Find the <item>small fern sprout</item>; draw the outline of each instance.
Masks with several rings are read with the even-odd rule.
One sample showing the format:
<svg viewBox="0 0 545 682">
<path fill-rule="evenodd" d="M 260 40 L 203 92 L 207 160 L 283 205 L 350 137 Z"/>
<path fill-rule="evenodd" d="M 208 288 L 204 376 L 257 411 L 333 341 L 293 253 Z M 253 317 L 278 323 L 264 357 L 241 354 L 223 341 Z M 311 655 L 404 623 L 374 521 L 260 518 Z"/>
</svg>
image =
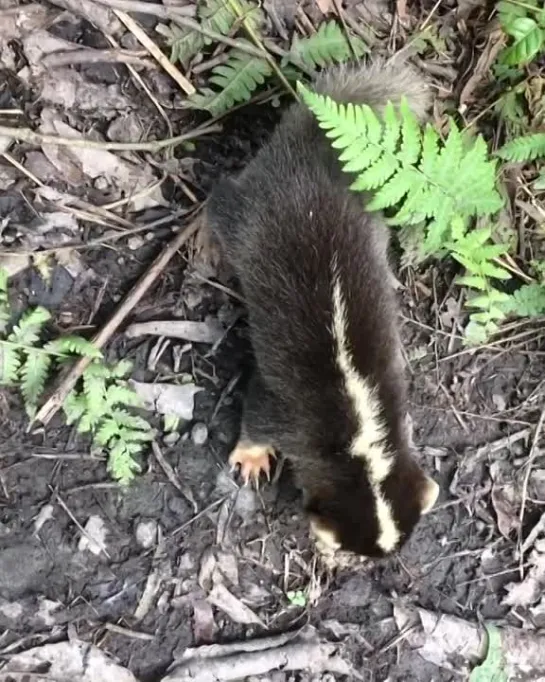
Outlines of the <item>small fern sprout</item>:
<svg viewBox="0 0 545 682">
<path fill-rule="evenodd" d="M 96 359 L 85 371 L 82 380 L 82 391 L 75 390 L 70 393 L 63 406 L 68 424 L 76 424 L 79 432 L 92 434 L 94 448 L 106 452 L 108 459 L 108 470 L 113 477 L 124 485 L 129 483 L 140 468 L 133 457 L 142 453 L 147 443 L 154 439 L 154 431 L 145 419 L 128 411 L 128 408 L 141 406 L 141 401 L 124 377 L 131 371 L 132 363 L 123 359 L 111 368 Z"/>
</svg>

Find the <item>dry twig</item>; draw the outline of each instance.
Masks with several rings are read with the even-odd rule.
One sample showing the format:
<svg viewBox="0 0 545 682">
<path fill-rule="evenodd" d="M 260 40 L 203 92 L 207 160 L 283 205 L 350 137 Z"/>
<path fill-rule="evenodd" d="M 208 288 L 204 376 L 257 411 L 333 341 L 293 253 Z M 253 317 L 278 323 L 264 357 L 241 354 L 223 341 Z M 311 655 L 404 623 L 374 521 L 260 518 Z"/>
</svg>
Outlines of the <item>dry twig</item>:
<svg viewBox="0 0 545 682">
<path fill-rule="evenodd" d="M 135 21 L 127 14 L 123 10 L 113 9 L 114 13 L 122 22 L 127 28 L 155 59 L 161 66 L 178 84 L 185 93 L 190 96 L 196 93 L 196 89 L 189 81 L 179 70 L 164 54 Z"/>
</svg>

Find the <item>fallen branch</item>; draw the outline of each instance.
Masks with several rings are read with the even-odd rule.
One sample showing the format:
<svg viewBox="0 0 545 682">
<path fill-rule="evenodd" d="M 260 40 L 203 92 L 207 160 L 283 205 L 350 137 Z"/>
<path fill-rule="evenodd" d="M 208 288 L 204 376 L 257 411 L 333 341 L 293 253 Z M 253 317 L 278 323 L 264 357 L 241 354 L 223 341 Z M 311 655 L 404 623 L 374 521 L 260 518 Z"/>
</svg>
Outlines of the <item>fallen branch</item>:
<svg viewBox="0 0 545 682">
<path fill-rule="evenodd" d="M 38 133 L 28 128 L 4 126 L 0 124 L 0 136 L 32 144 L 41 145 L 47 144 L 63 146 L 90 148 L 114 151 L 142 151 L 155 152 L 170 146 L 175 146 L 184 142 L 192 140 L 205 135 L 221 131 L 221 126 L 215 125 L 206 125 L 200 126 L 189 132 L 170 138 L 148 142 L 135 142 L 131 143 L 105 142 L 79 138 L 68 138 L 52 135 Z"/>
<path fill-rule="evenodd" d="M 178 250 L 199 228 L 201 224 L 200 216 L 198 216 L 168 244 L 133 288 L 105 325 L 92 340 L 97 349 L 102 349 L 161 273 Z M 83 357 L 72 367 L 59 386 L 38 412 L 35 417 L 34 422 L 41 422 L 44 426 L 48 423 L 62 405 L 68 395 L 92 360 L 87 357 Z"/>
</svg>

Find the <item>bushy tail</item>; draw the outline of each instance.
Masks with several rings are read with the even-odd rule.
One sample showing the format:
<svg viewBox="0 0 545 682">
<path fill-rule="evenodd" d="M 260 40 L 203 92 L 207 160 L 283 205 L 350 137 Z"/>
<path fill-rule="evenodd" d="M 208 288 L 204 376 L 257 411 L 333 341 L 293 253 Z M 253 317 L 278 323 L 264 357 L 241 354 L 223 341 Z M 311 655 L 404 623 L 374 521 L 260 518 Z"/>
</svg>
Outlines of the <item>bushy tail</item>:
<svg viewBox="0 0 545 682">
<path fill-rule="evenodd" d="M 412 111 L 422 121 L 426 118 L 428 109 L 431 103 L 431 93 L 429 83 L 415 69 L 398 57 L 390 60 L 376 59 L 370 63 L 357 66 L 342 66 L 327 70 L 318 76 L 314 85 L 315 91 L 328 95 L 338 102 L 360 104 L 366 104 L 380 113 L 389 100 L 396 106 L 405 97 Z"/>
</svg>

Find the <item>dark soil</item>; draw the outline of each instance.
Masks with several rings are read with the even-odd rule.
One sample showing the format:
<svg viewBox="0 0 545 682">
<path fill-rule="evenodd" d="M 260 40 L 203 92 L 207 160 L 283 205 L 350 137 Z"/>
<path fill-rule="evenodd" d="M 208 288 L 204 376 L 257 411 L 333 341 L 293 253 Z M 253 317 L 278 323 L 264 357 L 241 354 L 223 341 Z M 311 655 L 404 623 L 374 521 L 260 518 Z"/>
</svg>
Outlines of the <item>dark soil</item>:
<svg viewBox="0 0 545 682">
<path fill-rule="evenodd" d="M 460 677 L 429 664 L 404 644 L 393 617 L 393 604 L 402 602 L 476 621 L 509 619 L 520 624 L 502 604 L 504 584 L 516 579 L 515 542 L 500 535 L 491 498 L 490 464 L 503 459 L 517 472 L 528 440 L 494 453 L 489 444 L 535 424 L 539 415 L 544 364 L 542 327 L 520 327 L 528 336 L 501 342 L 476 352 L 464 348 L 460 341 L 458 303 L 449 270 L 433 264 L 422 269 L 401 271 L 403 335 L 410 373 L 410 405 L 423 465 L 442 485 L 441 499 L 397 559 L 331 574 L 316 560 L 288 466 L 275 483 L 263 486 L 258 493 L 240 487 L 226 467 L 227 456 L 237 438 L 245 376 L 250 361 L 244 318 L 237 322 L 215 352 L 196 343 L 184 356 L 181 371 L 190 373 L 203 391 L 197 395 L 194 420 L 183 425 L 178 443 L 161 445 L 163 454 L 177 474 L 185 495 L 172 485 L 151 453 L 143 464 L 143 472 L 126 492 L 110 480 L 104 461 L 90 456 L 88 441 L 56 418 L 47 428 L 26 432 L 28 421 L 14 392 L 0 391 L 0 639 L 0 656 L 48 641 L 64 639 L 70 624 L 81 638 L 99 645 L 145 682 L 156 682 L 189 645 L 237 640 L 264 633 L 260 626 L 239 624 L 214 608 L 213 621 L 203 623 L 200 615 L 211 583 L 219 578 L 275 633 L 314 623 L 325 638 L 343 639 L 345 656 L 370 680 L 456 680 Z M 116 241 L 113 248 L 95 247 L 82 251 L 84 273 L 75 280 L 59 265 L 46 286 L 36 272 L 27 270 L 13 281 L 14 299 L 19 307 L 42 304 L 54 311 L 56 331 L 101 326 L 173 232 L 167 225 L 135 251 Z M 203 200 L 217 176 L 238 170 L 267 137 L 279 113 L 266 105 L 241 110 L 226 121 L 223 132 L 204 139 L 180 160 L 199 199 Z M 229 317 L 240 304 L 226 293 L 191 277 L 201 258 L 194 245 L 173 261 L 131 316 L 130 321 L 177 318 L 202 320 L 208 315 Z M 146 362 L 155 339 L 127 340 L 121 333 L 107 348 L 111 357 L 129 357 L 135 361 L 135 378 L 172 380 L 172 345 L 152 373 Z M 105 522 L 107 556 L 80 549 L 81 529 L 93 515 Z M 17 211 L 20 224 L 30 220 L 20 184 L 0 205 L 3 215 Z M 135 620 L 135 614 L 151 572 L 162 577 L 145 617 Z M 170 207 L 138 216 L 138 222 L 147 222 L 189 203 L 182 191 L 172 185 Z M 500 577 L 488 578 L 482 568 L 483 551 L 493 545 Z M 136 531 L 149 522 L 157 534 L 150 546 L 141 546 Z M 195 445 L 191 436 L 194 425 L 206 425 L 208 436 L 204 445 Z M 293 606 L 287 593 L 305 591 L 307 606 Z M 311 680 L 311 676 L 280 673 L 270 680 Z M 115 66 L 104 83 L 127 77 L 123 67 Z M 71 123 L 87 131 L 86 119 L 73 114 Z M 531 507 L 525 519 L 529 528 L 535 520 Z M 105 282 L 104 295 L 97 311 L 94 306 Z M 95 235 L 96 226 L 85 225 L 86 235 Z M 200 301 L 193 307 L 187 303 L 192 295 Z M 142 116 L 151 116 L 147 101 Z"/>
</svg>

